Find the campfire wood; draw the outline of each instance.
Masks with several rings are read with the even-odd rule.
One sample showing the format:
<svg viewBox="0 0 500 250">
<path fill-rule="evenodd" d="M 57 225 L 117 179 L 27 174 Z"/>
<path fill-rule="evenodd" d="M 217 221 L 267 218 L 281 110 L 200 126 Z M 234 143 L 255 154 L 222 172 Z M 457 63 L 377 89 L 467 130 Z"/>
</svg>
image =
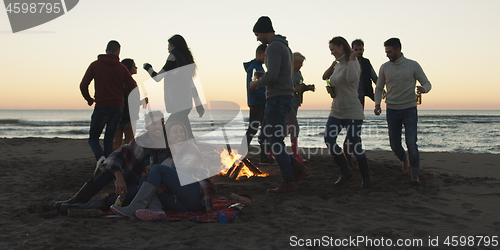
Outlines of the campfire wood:
<svg viewBox="0 0 500 250">
<path fill-rule="evenodd" d="M 261 171 L 246 158 L 244 158 L 236 167 L 234 163 L 233 165 L 226 175 L 226 177 L 228 177 L 232 179 L 236 179 L 238 176 L 240 172 L 245 166 L 255 175 L 261 175 L 262 173 Z"/>
<path fill-rule="evenodd" d="M 236 179 L 239 174 L 239 173 L 244 166 L 244 165 L 241 161 L 234 170 L 229 177 L 230 178 L 232 179 Z"/>
<path fill-rule="evenodd" d="M 249 169 L 251 171 L 255 174 L 259 174 L 258 175 L 262 174 L 262 172 L 246 158 L 245 158 L 241 161 L 245 163 L 245 164 Z"/>
<path fill-rule="evenodd" d="M 230 169 L 227 171 L 226 176 L 227 177 L 231 178 L 230 177 L 232 173 L 233 173 L 237 166 L 236 167 L 236 162 L 234 161 Z"/>
</svg>

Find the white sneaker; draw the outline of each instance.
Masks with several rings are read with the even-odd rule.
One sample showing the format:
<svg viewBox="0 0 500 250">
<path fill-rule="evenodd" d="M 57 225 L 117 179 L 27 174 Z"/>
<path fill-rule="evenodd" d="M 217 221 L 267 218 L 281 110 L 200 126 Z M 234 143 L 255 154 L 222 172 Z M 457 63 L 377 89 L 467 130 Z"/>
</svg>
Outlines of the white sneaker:
<svg viewBox="0 0 500 250">
<path fill-rule="evenodd" d="M 103 164 L 106 159 L 104 156 L 101 156 L 99 160 L 97 162 L 96 167 L 94 171 L 94 177 L 96 176 L 97 172 Z"/>
</svg>

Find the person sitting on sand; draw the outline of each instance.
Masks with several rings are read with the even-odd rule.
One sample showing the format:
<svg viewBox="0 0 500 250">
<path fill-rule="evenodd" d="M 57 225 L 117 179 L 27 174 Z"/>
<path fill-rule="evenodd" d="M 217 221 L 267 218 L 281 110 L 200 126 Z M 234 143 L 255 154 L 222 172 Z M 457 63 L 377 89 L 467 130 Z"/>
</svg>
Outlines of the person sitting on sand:
<svg viewBox="0 0 500 250">
<path fill-rule="evenodd" d="M 205 210 L 207 212 L 212 211 L 213 200 L 216 190 L 215 183 L 209 178 L 207 165 L 201 153 L 193 139 L 188 139 L 188 132 L 183 123 L 176 121 L 167 123 L 166 128 L 169 146 L 173 155 L 173 164 L 169 165 L 157 164 L 152 167 L 147 179 L 142 185 L 135 198 L 128 207 L 110 206 L 114 212 L 123 216 L 134 218 L 136 217 L 142 220 L 158 220 L 165 217 L 165 213 L 163 209 L 175 211 L 187 211 L 192 212 Z"/>
<path fill-rule="evenodd" d="M 84 209 L 97 208 L 107 212 L 111 204 L 114 204 L 117 197 L 110 197 L 106 199 L 88 203 L 93 196 L 95 195 L 115 178 L 115 190 L 116 194 L 125 197 L 124 204 L 128 204 L 133 198 L 137 192 L 139 181 L 145 172 L 147 172 L 148 166 L 168 161 L 172 161 L 171 153 L 168 147 L 165 147 L 165 141 L 163 129 L 163 113 L 160 111 L 151 111 L 145 117 L 145 126 L 147 133 L 141 135 L 111 154 L 105 162 L 105 170 L 94 178 L 87 181 L 75 196 L 68 200 L 56 202 L 54 205 L 62 214 L 67 214 L 67 209 Z"/>
</svg>

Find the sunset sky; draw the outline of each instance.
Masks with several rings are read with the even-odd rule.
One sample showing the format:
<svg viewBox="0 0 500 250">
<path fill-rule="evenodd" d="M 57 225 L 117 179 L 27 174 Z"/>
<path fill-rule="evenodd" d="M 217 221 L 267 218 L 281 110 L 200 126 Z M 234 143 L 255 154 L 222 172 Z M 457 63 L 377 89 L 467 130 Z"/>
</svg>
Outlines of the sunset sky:
<svg viewBox="0 0 500 250">
<path fill-rule="evenodd" d="M 306 84 L 316 84 L 317 91 L 305 93 L 302 109 L 330 109 L 331 99 L 325 90 L 321 76 L 333 59 L 328 48 L 328 41 L 335 36 L 344 36 L 349 42 L 360 37 L 365 43 L 365 57 L 369 58 L 377 73 L 380 65 L 387 61 L 382 43 L 390 37 L 400 37 L 405 56 L 420 63 L 433 87 L 429 94 L 424 95 L 419 109 L 500 110 L 499 50 L 494 46 L 500 41 L 499 18 L 500 0 L 462 1 L 457 0 L 413 1 L 332 1 L 165 1 L 84 0 L 64 15 L 52 21 L 19 33 L 12 33 L 6 11 L 0 11 L 0 109 L 91 109 L 80 94 L 79 84 L 88 65 L 103 53 L 109 40 L 118 40 L 122 46 L 120 58 L 134 58 L 140 70 L 134 77 L 137 82 L 144 82 L 150 78 L 142 68 L 143 62 L 150 62 L 158 72 L 168 56 L 167 41 L 173 34 L 181 34 L 186 40 L 195 58 L 201 83 L 207 100 L 234 101 L 246 110 L 245 74 L 242 63 L 253 59 L 255 50 L 259 44 L 251 29 L 260 16 L 265 15 L 271 18 L 276 33 L 287 37 L 291 49 L 302 53 L 306 58 L 302 71 Z M 365 109 L 373 109 L 373 102 L 367 101 Z"/>
</svg>

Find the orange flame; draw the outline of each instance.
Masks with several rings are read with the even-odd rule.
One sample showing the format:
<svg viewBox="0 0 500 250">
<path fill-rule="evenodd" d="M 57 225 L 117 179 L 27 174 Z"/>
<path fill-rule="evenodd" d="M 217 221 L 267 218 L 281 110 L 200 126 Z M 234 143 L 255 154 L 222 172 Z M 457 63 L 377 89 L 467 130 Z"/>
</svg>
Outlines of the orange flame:
<svg viewBox="0 0 500 250">
<path fill-rule="evenodd" d="M 226 175 L 227 173 L 233 165 L 238 166 L 239 164 L 243 164 L 245 166 L 241 168 L 241 169 L 236 179 L 236 180 L 240 180 L 244 178 L 249 178 L 253 176 L 264 177 L 269 176 L 269 174 L 265 173 L 259 174 L 255 174 L 251 171 L 250 170 L 242 160 L 244 159 L 244 155 L 238 154 L 237 150 L 232 150 L 232 154 L 229 153 L 227 149 L 224 148 L 221 152 L 218 152 L 220 155 L 222 165 L 221 168 L 221 175 Z"/>
</svg>

